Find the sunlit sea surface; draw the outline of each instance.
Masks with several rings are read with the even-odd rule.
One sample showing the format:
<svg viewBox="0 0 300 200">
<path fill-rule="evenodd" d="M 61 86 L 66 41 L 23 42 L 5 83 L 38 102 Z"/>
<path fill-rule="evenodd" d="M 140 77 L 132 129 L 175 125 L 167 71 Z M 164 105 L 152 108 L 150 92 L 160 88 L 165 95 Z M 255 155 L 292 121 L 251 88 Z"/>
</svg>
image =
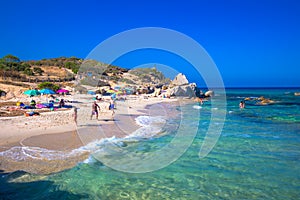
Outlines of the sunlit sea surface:
<svg viewBox="0 0 300 200">
<path fill-rule="evenodd" d="M 300 199 L 300 96 L 294 96 L 295 89 L 226 89 L 227 101 L 227 110 L 212 106 L 210 102 L 206 102 L 202 105 L 192 102 L 179 107 L 169 107 L 175 111 L 183 111 L 182 116 L 189 125 L 184 127 L 186 133 L 191 132 L 198 128 L 196 136 L 187 150 L 181 157 L 162 169 L 146 173 L 128 173 L 119 171 L 106 166 L 92 156 L 84 162 L 79 163 L 74 168 L 50 175 L 37 175 L 24 172 L 2 173 L 0 179 L 0 199 L 281 199 Z M 102 152 L 113 148 L 124 149 L 137 152 L 142 155 L 155 151 L 169 143 L 176 134 L 176 128 L 182 118 L 174 117 L 167 119 L 156 118 L 156 119 L 144 117 L 138 119 L 137 124 L 148 126 L 152 119 L 156 124 L 165 122 L 164 127 L 160 131 L 165 133 L 160 136 L 151 136 L 151 132 L 139 133 L 134 136 L 134 142 L 129 142 L 111 139 L 105 142 L 116 144 L 109 147 L 98 145 Z M 211 152 L 205 158 L 199 159 L 199 151 L 210 123 L 211 108 L 221 115 L 225 112 L 226 119 L 221 136 Z M 246 97 L 256 98 L 261 96 L 275 100 L 274 104 L 264 106 L 258 105 L 256 100 L 246 101 L 246 109 L 239 109 L 238 103 Z M 119 159 L 119 155 L 111 154 L 109 159 Z M 191 114 L 196 110 L 200 111 L 200 116 Z M 158 131 L 155 128 L 144 131 Z M 145 133 L 147 137 L 140 136 Z M 123 161 L 125 165 L 129 165 Z"/>
</svg>

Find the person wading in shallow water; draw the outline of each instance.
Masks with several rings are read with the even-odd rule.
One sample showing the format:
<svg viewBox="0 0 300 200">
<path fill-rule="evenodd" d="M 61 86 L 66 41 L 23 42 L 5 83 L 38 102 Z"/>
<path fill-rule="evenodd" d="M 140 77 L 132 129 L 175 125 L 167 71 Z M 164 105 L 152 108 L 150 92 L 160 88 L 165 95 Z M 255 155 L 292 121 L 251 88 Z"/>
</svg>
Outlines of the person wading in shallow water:
<svg viewBox="0 0 300 200">
<path fill-rule="evenodd" d="M 245 108 L 245 102 L 243 101 L 241 101 L 239 105 L 239 106 L 241 109 Z"/>
<path fill-rule="evenodd" d="M 90 119 L 92 119 L 92 116 L 95 115 L 96 115 L 96 119 L 98 120 L 98 107 L 100 111 L 100 108 L 96 101 L 94 101 L 94 103 L 92 105 L 92 111 Z"/>
</svg>

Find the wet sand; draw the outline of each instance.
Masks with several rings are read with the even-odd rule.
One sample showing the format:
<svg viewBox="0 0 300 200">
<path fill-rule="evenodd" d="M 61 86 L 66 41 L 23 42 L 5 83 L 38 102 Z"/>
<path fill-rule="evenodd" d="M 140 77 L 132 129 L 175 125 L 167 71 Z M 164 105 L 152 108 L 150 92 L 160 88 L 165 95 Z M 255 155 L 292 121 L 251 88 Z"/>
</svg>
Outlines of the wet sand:
<svg viewBox="0 0 300 200">
<path fill-rule="evenodd" d="M 83 144 L 80 139 L 75 129 L 74 131 L 61 133 L 49 134 L 33 136 L 26 139 L 22 141 L 22 145 L 25 146 L 38 147 L 51 150 L 64 151 L 72 150 L 80 147 L 84 145 Z"/>
</svg>

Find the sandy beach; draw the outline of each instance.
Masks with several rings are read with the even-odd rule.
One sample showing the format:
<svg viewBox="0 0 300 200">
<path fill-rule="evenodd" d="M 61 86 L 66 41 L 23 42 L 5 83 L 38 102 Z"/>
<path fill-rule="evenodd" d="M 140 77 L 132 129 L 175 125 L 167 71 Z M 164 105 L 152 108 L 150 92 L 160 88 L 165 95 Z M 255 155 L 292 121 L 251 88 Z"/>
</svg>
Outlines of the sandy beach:
<svg viewBox="0 0 300 200">
<path fill-rule="evenodd" d="M 76 125 L 75 118 L 74 108 L 66 110 L 60 110 L 52 112 L 44 112 L 37 116 L 25 117 L 27 116 L 7 117 L 0 117 L 1 132 L 0 137 L 0 170 L 13 171 L 22 170 L 32 173 L 43 174 L 47 174 L 64 170 L 72 167 L 88 158 L 91 152 L 85 151 L 77 152 L 78 149 L 94 141 L 112 137 L 123 138 L 129 135 L 139 128 L 135 121 L 136 117 L 142 115 L 152 116 L 163 115 L 167 115 L 166 110 L 161 103 L 176 103 L 177 99 L 157 98 L 149 98 L 133 96 L 124 101 L 116 101 L 116 108 L 113 113 L 108 108 L 107 101 L 97 102 L 101 109 L 98 120 L 94 118 L 90 120 L 92 100 L 92 96 L 88 95 L 75 95 L 74 98 L 79 103 L 75 103 L 71 106 L 76 106 L 77 114 Z M 47 157 L 49 153 L 51 156 Z"/>
</svg>

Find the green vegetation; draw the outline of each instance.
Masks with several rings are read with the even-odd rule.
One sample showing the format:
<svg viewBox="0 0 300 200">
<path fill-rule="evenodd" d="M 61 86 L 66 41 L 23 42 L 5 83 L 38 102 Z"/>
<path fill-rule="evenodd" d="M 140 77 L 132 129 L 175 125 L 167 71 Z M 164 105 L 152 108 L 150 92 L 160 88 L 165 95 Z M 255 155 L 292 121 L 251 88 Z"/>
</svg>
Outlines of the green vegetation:
<svg viewBox="0 0 300 200">
<path fill-rule="evenodd" d="M 37 74 L 42 75 L 44 71 L 39 67 L 34 67 L 33 70 L 33 72 Z"/>
<path fill-rule="evenodd" d="M 151 68 L 137 68 L 129 71 L 129 73 L 134 75 L 138 77 L 142 82 L 163 83 L 168 83 L 170 80 L 166 78 L 165 77 L 162 73 L 163 72 L 158 71 L 155 67 Z"/>
<path fill-rule="evenodd" d="M 78 72 L 78 73 L 82 78 L 80 82 L 80 84 L 93 86 L 102 85 L 102 83 L 99 84 L 99 80 L 104 81 L 106 85 L 108 81 L 112 81 L 115 82 L 119 81 L 122 77 L 123 73 L 128 72 L 128 69 L 123 68 L 116 66 L 110 65 L 94 60 L 85 60 L 82 64 Z"/>
<path fill-rule="evenodd" d="M 44 82 L 42 83 L 41 83 L 38 85 L 38 89 L 42 89 L 46 88 L 50 89 L 54 91 L 57 91 L 60 87 L 58 85 L 48 82 Z"/>
<path fill-rule="evenodd" d="M 71 69 L 74 74 L 77 74 L 80 67 L 80 64 L 78 63 L 73 62 L 69 61 L 65 63 L 65 68 L 70 69 Z"/>
<path fill-rule="evenodd" d="M 126 78 L 122 78 L 118 81 L 128 84 L 134 84 L 136 83 L 132 80 Z"/>
<path fill-rule="evenodd" d="M 20 59 L 17 57 L 13 55 L 9 54 L 5 56 L 4 55 L 3 59 L 5 62 L 12 63 L 16 63 L 20 62 Z"/>
<path fill-rule="evenodd" d="M 0 77 L 2 81 L 21 82 L 44 82 L 39 85 L 40 88 L 49 88 L 55 90 L 59 88 L 49 82 L 67 82 L 75 79 L 74 73 L 78 75 L 81 84 L 94 86 L 105 85 L 110 81 L 116 82 L 121 82 L 133 85 L 139 83 L 164 84 L 169 82 L 170 80 L 165 78 L 164 75 L 155 68 L 139 68 L 130 70 L 120 67 L 107 64 L 94 60 L 84 60 L 74 57 L 67 58 L 65 57 L 46 59 L 35 61 L 22 61 L 16 56 L 9 54 L 0 59 Z M 129 73 L 136 76 L 132 79 L 123 77 L 123 73 Z M 63 69 L 65 70 L 58 70 Z"/>
<path fill-rule="evenodd" d="M 122 74 L 128 72 L 128 69 L 123 68 L 116 66 L 110 65 L 108 66 L 107 66 L 104 72 L 104 73 L 108 74 L 109 73 L 115 74 L 113 75 Z"/>
<path fill-rule="evenodd" d="M 46 67 L 57 67 L 69 69 L 76 75 L 82 63 L 82 59 L 76 58 L 77 57 L 72 57 L 68 58 L 64 57 L 48 59 L 44 59 L 37 61 L 22 61 L 17 57 L 13 55 L 9 54 L 0 59 L 0 76 L 5 80 L 8 78 L 17 79 L 21 81 L 25 81 L 32 80 L 26 77 L 32 77 L 45 75 L 44 71 L 41 67 L 41 66 Z M 73 74 L 69 73 L 65 79 L 61 79 L 60 81 L 62 81 L 66 79 L 69 80 L 73 80 Z M 40 79 L 36 78 L 34 79 L 38 80 Z"/>
<path fill-rule="evenodd" d="M 164 80 L 165 78 L 163 74 L 154 67 L 152 68 L 137 68 L 129 71 L 129 73 L 133 74 L 139 77 L 141 76 L 150 75 L 160 80 Z"/>
</svg>

